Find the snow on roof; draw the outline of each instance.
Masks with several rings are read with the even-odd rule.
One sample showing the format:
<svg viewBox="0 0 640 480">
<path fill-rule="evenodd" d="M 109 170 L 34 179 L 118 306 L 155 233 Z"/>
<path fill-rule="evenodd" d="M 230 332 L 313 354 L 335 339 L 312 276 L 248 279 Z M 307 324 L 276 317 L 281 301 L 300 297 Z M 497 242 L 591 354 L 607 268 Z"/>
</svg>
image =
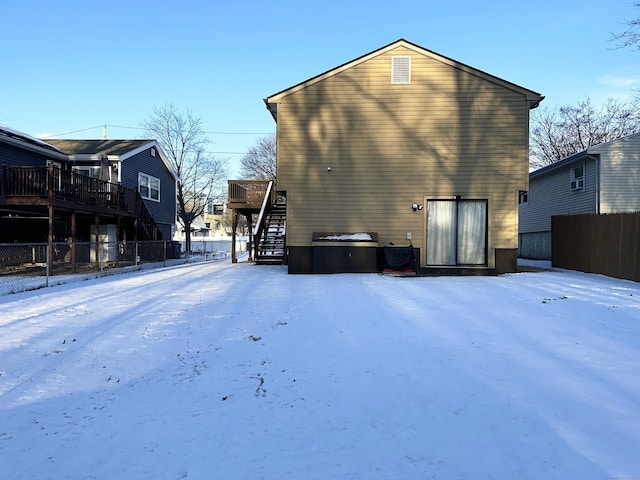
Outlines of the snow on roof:
<svg viewBox="0 0 640 480">
<path fill-rule="evenodd" d="M 62 153 L 58 148 L 37 138 L 21 132 L 3 124 L 0 124 L 0 133 L 10 137 L 30 143 Z"/>
</svg>

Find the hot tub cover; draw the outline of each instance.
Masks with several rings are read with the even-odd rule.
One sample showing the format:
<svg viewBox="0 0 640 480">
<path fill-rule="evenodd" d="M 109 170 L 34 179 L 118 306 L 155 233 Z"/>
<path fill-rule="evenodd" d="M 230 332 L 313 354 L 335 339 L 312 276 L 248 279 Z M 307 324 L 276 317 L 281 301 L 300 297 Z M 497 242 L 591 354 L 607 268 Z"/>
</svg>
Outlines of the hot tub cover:
<svg viewBox="0 0 640 480">
<path fill-rule="evenodd" d="M 384 247 L 384 252 L 385 270 L 392 271 L 413 271 L 415 267 L 415 254 L 413 245 L 403 246 L 390 244 L 385 246 Z"/>
</svg>

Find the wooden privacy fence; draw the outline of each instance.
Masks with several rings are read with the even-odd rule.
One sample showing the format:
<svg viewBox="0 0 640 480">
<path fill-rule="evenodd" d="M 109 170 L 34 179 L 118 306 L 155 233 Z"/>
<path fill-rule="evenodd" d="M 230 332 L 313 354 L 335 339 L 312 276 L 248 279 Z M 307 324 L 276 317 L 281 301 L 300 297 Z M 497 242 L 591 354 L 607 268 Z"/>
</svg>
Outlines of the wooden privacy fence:
<svg viewBox="0 0 640 480">
<path fill-rule="evenodd" d="M 640 212 L 608 214 L 585 214 L 558 216 L 552 216 L 552 266 L 591 273 L 598 273 L 618 278 L 640 281 Z"/>
</svg>

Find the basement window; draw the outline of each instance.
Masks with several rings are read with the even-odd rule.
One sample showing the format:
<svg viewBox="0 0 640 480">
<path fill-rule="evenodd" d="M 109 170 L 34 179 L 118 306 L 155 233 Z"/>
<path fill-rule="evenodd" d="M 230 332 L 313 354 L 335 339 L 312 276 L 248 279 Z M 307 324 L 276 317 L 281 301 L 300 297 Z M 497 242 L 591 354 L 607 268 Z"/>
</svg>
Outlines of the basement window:
<svg viewBox="0 0 640 480">
<path fill-rule="evenodd" d="M 391 79 L 391 84 L 411 84 L 411 56 L 392 56 Z"/>
</svg>

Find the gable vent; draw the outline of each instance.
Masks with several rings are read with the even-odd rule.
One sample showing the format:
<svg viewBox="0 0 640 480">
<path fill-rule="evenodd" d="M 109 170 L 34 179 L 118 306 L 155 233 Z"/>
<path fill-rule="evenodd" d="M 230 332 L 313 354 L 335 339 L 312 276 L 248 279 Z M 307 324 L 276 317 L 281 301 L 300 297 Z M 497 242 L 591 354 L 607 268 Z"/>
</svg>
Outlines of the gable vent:
<svg viewBox="0 0 640 480">
<path fill-rule="evenodd" d="M 411 56 L 392 56 L 391 83 L 394 84 L 410 84 L 411 80 Z"/>
</svg>

